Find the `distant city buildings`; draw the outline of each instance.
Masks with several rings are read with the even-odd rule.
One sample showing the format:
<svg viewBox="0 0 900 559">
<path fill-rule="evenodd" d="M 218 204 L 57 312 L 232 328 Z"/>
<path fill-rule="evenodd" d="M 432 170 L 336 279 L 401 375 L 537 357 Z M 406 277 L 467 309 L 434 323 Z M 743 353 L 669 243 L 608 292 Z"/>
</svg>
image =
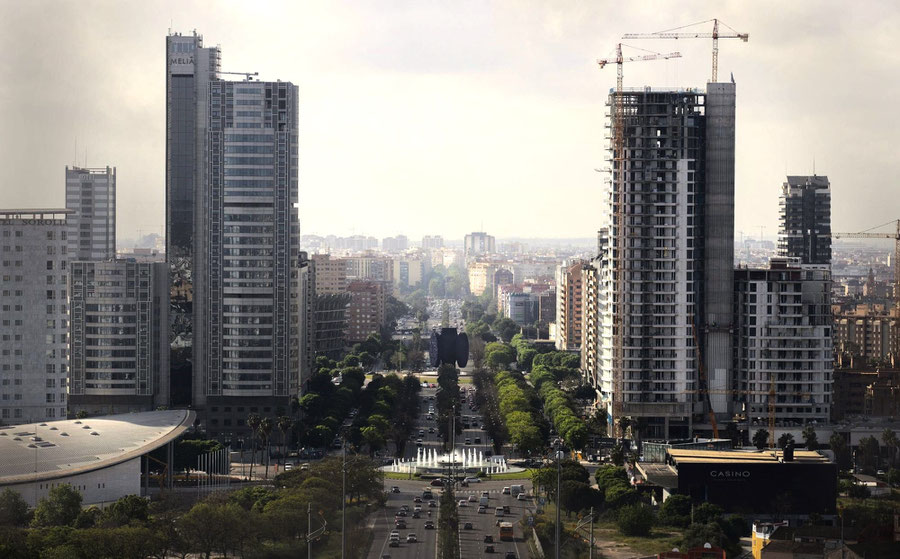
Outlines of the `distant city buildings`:
<svg viewBox="0 0 900 559">
<path fill-rule="evenodd" d="M 423 237 L 421 243 L 423 249 L 428 250 L 440 249 L 444 247 L 444 241 L 442 236 L 436 235 L 427 235 Z"/>
<path fill-rule="evenodd" d="M 348 292 L 351 297 L 347 311 L 347 326 L 346 341 L 351 344 L 365 341 L 370 335 L 378 333 L 385 324 L 386 306 L 385 285 L 379 281 L 355 280 L 348 285 Z"/>
<path fill-rule="evenodd" d="M 404 290 L 412 289 L 421 286 L 423 281 L 427 276 L 431 269 L 431 260 L 426 254 L 413 252 L 406 254 L 393 257 L 393 278 L 394 286 L 399 289 Z"/>
<path fill-rule="evenodd" d="M 73 210 L 61 209 L 42 209 L 38 210 L 0 210 L 0 423 L 15 424 L 65 418 L 67 414 L 68 340 L 68 228 L 66 218 Z"/>
<path fill-rule="evenodd" d="M 72 167 L 66 167 L 66 186 L 65 190 L 66 207 L 75 213 L 67 215 L 68 233 L 68 255 L 71 260 L 106 260 L 115 258 L 116 252 L 116 169 L 108 167 L 95 169 Z"/>
<path fill-rule="evenodd" d="M 584 298 L 583 287 L 583 271 L 587 262 L 580 260 L 570 263 L 565 263 L 557 267 L 556 280 L 557 291 L 556 302 L 556 349 L 564 351 L 581 349 L 584 322 L 583 307 Z"/>
<path fill-rule="evenodd" d="M 830 184 L 826 176 L 788 176 L 782 187 L 780 202 L 780 215 L 781 219 L 778 242 L 778 256 L 799 258 L 802 264 L 831 264 L 831 225 Z"/>
<path fill-rule="evenodd" d="M 168 319 L 169 302 L 168 269 L 164 262 L 139 262 L 124 260 L 109 260 L 101 262 L 73 261 L 69 267 L 70 319 L 69 356 L 69 413 L 73 415 L 83 411 L 91 415 L 98 415 L 150 411 L 170 404 Z"/>
<path fill-rule="evenodd" d="M 333 258 L 328 254 L 313 254 L 310 258 L 315 264 L 315 288 L 317 296 L 341 294 L 347 292 L 348 279 L 347 276 L 347 264 L 341 259 L 337 258 Z"/>
<path fill-rule="evenodd" d="M 387 237 L 382 240 L 382 250 L 385 252 L 401 252 L 407 250 L 409 246 L 408 238 L 404 235 L 399 235 L 394 237 Z"/>
<path fill-rule="evenodd" d="M 890 362 L 900 352 L 900 315 L 887 309 L 884 305 L 874 305 L 860 304 L 847 311 L 838 310 L 834 317 L 834 345 L 839 361 L 849 366 L 881 365 Z"/>
<path fill-rule="evenodd" d="M 481 255 L 492 254 L 496 252 L 494 237 L 484 232 L 475 232 L 465 235 L 464 242 L 465 259 Z"/>
</svg>

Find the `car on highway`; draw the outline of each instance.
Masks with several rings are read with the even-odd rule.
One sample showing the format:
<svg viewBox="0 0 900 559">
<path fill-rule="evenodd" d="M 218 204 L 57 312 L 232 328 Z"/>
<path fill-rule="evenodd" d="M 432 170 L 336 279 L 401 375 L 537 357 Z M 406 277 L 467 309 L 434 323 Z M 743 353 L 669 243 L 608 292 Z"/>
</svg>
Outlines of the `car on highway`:
<svg viewBox="0 0 900 559">
<path fill-rule="evenodd" d="M 417 519 L 421 518 L 421 513 L 418 511 L 414 511 L 411 516 L 413 519 Z"/>
<path fill-rule="evenodd" d="M 490 545 L 485 545 L 484 552 L 487 553 L 493 553 L 496 551 L 495 550 L 494 546 L 489 544 Z"/>
<path fill-rule="evenodd" d="M 464 481 L 468 482 L 469 483 L 480 483 L 481 481 L 481 479 L 477 477 L 466 477 Z"/>
<path fill-rule="evenodd" d="M 510 492 L 510 487 L 503 487 L 502 492 L 502 494 L 507 495 L 509 495 L 511 491 Z"/>
<path fill-rule="evenodd" d="M 404 517 L 408 516 L 408 512 L 405 510 L 399 510 L 396 514 L 395 516 L 398 517 Z"/>
<path fill-rule="evenodd" d="M 477 512 L 480 514 L 486 514 L 487 507 L 483 505 L 481 505 L 480 507 L 479 505 Z"/>
<path fill-rule="evenodd" d="M 430 482 L 431 487 L 432 486 L 437 487 L 442 487 L 445 485 L 444 484 L 443 480 L 439 479 L 435 479 Z M 399 491 L 399 487 L 397 491 L 398 493 Z"/>
<path fill-rule="evenodd" d="M 424 527 L 426 529 L 433 529 L 435 528 L 434 523 L 433 521 L 429 520 L 425 522 Z"/>
<path fill-rule="evenodd" d="M 486 534 L 483 539 L 484 543 L 492 543 L 494 542 L 493 537 L 491 534 Z"/>
<path fill-rule="evenodd" d="M 466 500 L 462 499 L 458 501 L 458 507 L 465 507 L 467 506 L 466 502 L 467 504 Z"/>
<path fill-rule="evenodd" d="M 389 543 L 389 547 L 399 547 L 399 540 L 391 540 Z"/>
<path fill-rule="evenodd" d="M 422 493 L 421 499 L 431 499 L 433 498 L 433 494 L 430 488 L 425 488 Z"/>
<path fill-rule="evenodd" d="M 475 496 L 476 495 L 469 495 L 467 499 L 469 503 L 470 502 L 476 502 L 477 500 Z"/>
<path fill-rule="evenodd" d="M 391 531 L 389 536 L 391 540 L 392 539 L 399 539 L 400 535 L 398 531 L 394 530 L 392 531 Z"/>
<path fill-rule="evenodd" d="M 421 513 L 422 511 L 422 507 L 420 506 L 415 506 L 413 510 L 414 513 Z"/>
<path fill-rule="evenodd" d="M 416 445 L 419 446 L 423 446 L 423 440 L 422 438 L 418 438 L 417 440 L 416 438 Z"/>
<path fill-rule="evenodd" d="M 505 559 L 517 559 L 517 556 L 515 552 L 516 551 L 508 550 L 505 555 Z"/>
<path fill-rule="evenodd" d="M 480 437 L 475 437 L 474 442 L 474 444 L 481 444 L 481 442 L 482 442 Z"/>
<path fill-rule="evenodd" d="M 472 530 L 473 528 L 473 524 L 470 522 L 465 522 L 463 528 L 466 530 Z"/>
<path fill-rule="evenodd" d="M 407 536 L 407 540 L 406 538 L 407 543 L 415 543 L 417 542 L 417 538 L 415 534 L 410 532 Z"/>
<path fill-rule="evenodd" d="M 470 438 L 465 438 L 465 445 L 471 445 L 472 443 Z"/>
<path fill-rule="evenodd" d="M 428 505 L 429 508 L 435 508 L 437 505 L 436 501 L 434 500 L 429 500 Z"/>
<path fill-rule="evenodd" d="M 433 434 L 435 431 L 434 427 L 429 427 L 428 433 Z"/>
<path fill-rule="evenodd" d="M 398 529 L 405 529 L 407 526 L 406 522 L 404 519 L 400 518 L 395 521 L 395 527 Z"/>
<path fill-rule="evenodd" d="M 506 514 L 510 514 L 510 506 L 508 505 L 503 505 L 503 512 Z"/>
<path fill-rule="evenodd" d="M 410 509 L 410 507 L 408 504 L 404 504 L 400 506 L 400 510 L 407 511 L 407 513 Z"/>
<path fill-rule="evenodd" d="M 397 486 L 392 486 L 391 489 L 391 493 L 400 493 L 400 488 Z"/>
</svg>

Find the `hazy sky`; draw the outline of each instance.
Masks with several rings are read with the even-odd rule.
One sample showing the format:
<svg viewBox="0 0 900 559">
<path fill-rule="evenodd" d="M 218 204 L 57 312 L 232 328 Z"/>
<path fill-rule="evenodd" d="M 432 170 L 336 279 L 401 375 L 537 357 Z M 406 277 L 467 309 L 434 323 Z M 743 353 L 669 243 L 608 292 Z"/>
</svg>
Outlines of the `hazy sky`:
<svg viewBox="0 0 900 559">
<path fill-rule="evenodd" d="M 839 2 L 623 2 L 619 1 L 401 2 L 224 2 L 36 1 L 0 0 L 0 207 L 64 206 L 64 165 L 117 166 L 119 238 L 164 230 L 165 36 L 169 30 L 201 33 L 206 43 L 223 47 L 223 71 L 258 71 L 261 79 L 292 81 L 300 87 L 300 203 L 302 233 L 442 235 L 451 239 L 482 227 L 499 237 L 593 237 L 597 228 L 602 178 L 605 99 L 615 83 L 615 66 L 599 70 L 595 59 L 610 56 L 621 33 L 662 30 L 716 17 L 750 36 L 750 41 L 720 40 L 719 79 L 735 76 L 737 92 L 736 234 L 773 236 L 777 226 L 777 195 L 786 174 L 818 173 L 830 176 L 833 192 L 833 229 L 853 232 L 900 217 L 897 198 L 900 79 L 900 7 L 893 1 Z M 710 73 L 710 40 L 628 41 L 659 52 L 681 51 L 683 59 L 626 64 L 625 85 L 704 87 Z"/>
</svg>

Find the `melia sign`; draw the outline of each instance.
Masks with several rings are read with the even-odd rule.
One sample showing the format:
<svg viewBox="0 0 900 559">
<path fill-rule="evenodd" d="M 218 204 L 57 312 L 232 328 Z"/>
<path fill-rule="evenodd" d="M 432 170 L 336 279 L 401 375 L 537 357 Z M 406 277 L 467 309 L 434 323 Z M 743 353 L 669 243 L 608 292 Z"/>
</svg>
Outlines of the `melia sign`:
<svg viewBox="0 0 900 559">
<path fill-rule="evenodd" d="M 169 55 L 169 71 L 171 74 L 190 75 L 194 75 L 194 57 L 193 53 L 177 53 Z"/>
</svg>

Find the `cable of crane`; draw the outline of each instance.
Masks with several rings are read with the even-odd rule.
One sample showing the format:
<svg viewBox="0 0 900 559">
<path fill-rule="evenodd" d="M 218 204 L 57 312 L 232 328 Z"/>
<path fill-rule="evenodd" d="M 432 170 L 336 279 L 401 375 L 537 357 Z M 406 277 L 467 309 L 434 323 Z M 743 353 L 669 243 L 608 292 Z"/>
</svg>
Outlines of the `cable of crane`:
<svg viewBox="0 0 900 559">
<path fill-rule="evenodd" d="M 885 226 L 891 224 L 895 224 L 899 220 L 894 219 L 887 222 L 886 223 L 871 227 L 872 228 L 870 228 L 859 232 L 862 233 L 869 232 L 873 230 L 873 229 L 877 229 Z"/>
<path fill-rule="evenodd" d="M 665 30 L 654 32 L 651 34 L 659 34 L 666 33 L 699 25 L 707 23 L 716 21 L 716 18 L 706 20 L 702 21 L 677 27 Z M 722 24 L 721 20 L 718 21 Z"/>
<path fill-rule="evenodd" d="M 657 55 L 662 55 L 663 53 L 647 49 L 645 49 L 631 45 L 626 45 L 628 44 L 621 43 L 622 48 L 623 47 L 627 47 L 638 50 Z"/>
</svg>

